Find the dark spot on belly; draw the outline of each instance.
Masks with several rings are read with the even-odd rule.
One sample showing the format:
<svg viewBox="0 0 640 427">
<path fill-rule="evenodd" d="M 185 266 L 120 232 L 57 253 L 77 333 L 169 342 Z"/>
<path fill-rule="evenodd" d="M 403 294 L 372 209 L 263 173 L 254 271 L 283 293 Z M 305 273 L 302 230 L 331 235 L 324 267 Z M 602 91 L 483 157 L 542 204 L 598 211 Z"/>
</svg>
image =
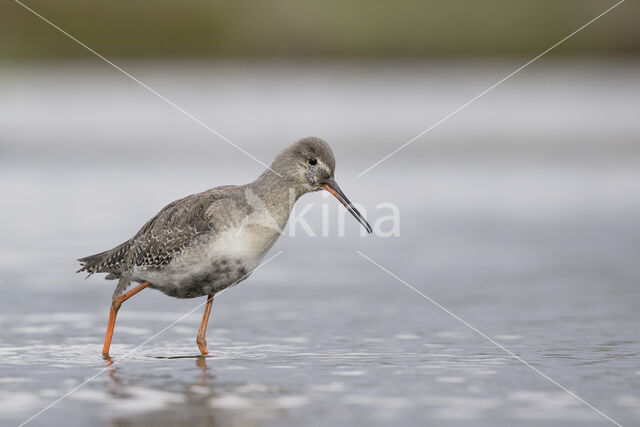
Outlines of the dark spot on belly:
<svg viewBox="0 0 640 427">
<path fill-rule="evenodd" d="M 234 285 L 246 279 L 250 273 L 244 266 L 241 260 L 235 259 L 233 260 L 220 260 L 215 262 L 205 271 L 195 271 L 179 283 L 171 284 L 157 288 L 166 294 L 173 297 L 180 298 L 193 298 L 208 295 L 212 293 L 216 293 L 232 285 Z"/>
<path fill-rule="evenodd" d="M 202 282 L 192 282 L 185 286 L 180 286 L 182 287 L 177 288 L 176 296 L 179 298 L 192 298 L 207 295 L 210 287 L 206 284 Z"/>
</svg>

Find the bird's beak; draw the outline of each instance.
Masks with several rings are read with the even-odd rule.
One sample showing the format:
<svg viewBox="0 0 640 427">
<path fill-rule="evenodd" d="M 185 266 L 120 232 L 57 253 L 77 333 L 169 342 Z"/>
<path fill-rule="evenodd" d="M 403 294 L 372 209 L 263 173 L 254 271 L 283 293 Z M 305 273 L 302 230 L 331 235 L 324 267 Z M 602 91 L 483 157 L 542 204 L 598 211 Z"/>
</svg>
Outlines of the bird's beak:
<svg viewBox="0 0 640 427">
<path fill-rule="evenodd" d="M 354 207 L 333 178 L 331 178 L 320 186 L 335 196 L 345 207 L 360 223 L 367 231 L 368 233 L 372 233 L 372 228 L 359 211 Z"/>
</svg>

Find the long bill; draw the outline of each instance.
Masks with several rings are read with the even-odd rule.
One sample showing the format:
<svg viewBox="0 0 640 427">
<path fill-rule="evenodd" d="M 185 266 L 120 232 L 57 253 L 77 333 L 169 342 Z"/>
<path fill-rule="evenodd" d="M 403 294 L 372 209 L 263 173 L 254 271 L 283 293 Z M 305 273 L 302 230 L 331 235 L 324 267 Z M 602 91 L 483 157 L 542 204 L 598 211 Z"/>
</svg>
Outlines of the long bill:
<svg viewBox="0 0 640 427">
<path fill-rule="evenodd" d="M 372 228 L 363 216 L 352 204 L 346 196 L 342 191 L 335 180 L 332 178 L 325 183 L 320 186 L 335 196 L 345 207 L 358 221 L 367 231 L 368 233 L 372 233 Z"/>
</svg>

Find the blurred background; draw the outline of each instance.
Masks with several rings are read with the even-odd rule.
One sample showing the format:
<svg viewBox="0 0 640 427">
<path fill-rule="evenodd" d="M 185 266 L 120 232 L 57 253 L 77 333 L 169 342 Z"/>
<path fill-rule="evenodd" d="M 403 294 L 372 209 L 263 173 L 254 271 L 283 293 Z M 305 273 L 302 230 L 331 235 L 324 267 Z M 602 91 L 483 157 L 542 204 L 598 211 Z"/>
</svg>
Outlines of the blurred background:
<svg viewBox="0 0 640 427">
<path fill-rule="evenodd" d="M 25 4 L 102 54 L 112 58 L 285 58 L 421 58 L 437 56 L 470 55 L 476 56 L 536 54 L 616 3 L 601 0 L 539 1 L 515 1 L 491 0 L 476 2 L 467 0 L 439 1 L 406 0 L 393 4 L 385 1 L 307 2 L 242 0 L 237 2 L 203 1 L 174 2 L 157 0 L 151 8 L 145 1 L 81 2 L 64 0 L 58 2 L 32 1 Z M 6 59 L 86 59 L 89 54 L 38 21 L 15 3 L 4 8 L 2 19 L 2 53 Z M 562 47 L 560 55 L 636 54 L 640 48 L 640 31 L 636 24 L 640 6 L 629 1 L 620 11 Z"/>
<path fill-rule="evenodd" d="M 605 425 L 611 422 L 508 355 L 355 253 L 360 250 L 623 425 L 640 422 L 639 322 L 640 188 L 640 4 L 626 1 L 360 178 L 360 173 L 616 3 L 611 1 L 289 1 L 181 2 L 29 0 L 27 6 L 265 163 L 288 144 L 311 134 L 328 140 L 337 158 L 337 179 L 349 197 L 363 206 L 371 223 L 390 213 L 375 206 L 392 202 L 400 211 L 400 236 L 362 238 L 357 223 L 348 217 L 346 237 L 337 237 L 340 205 L 319 193 L 305 196 L 297 207 L 314 204 L 306 218 L 318 236 L 285 233 L 271 253 L 284 252 L 248 281 L 217 297 L 209 330 L 210 359 L 194 358 L 199 310 L 32 421 L 32 425 L 279 425 L 460 425 Z M 169 201 L 219 185 L 248 182 L 261 174 L 262 166 L 14 1 L 5 1 L 0 12 L 0 357 L 0 420 L 16 426 L 106 365 L 99 356 L 113 284 L 95 276 L 85 282 L 74 259 L 119 245 Z M 171 299 L 151 290 L 127 302 L 120 313 L 112 350 L 117 359 L 203 301 Z M 329 235 L 322 238 L 322 209 L 329 205 Z"/>
</svg>

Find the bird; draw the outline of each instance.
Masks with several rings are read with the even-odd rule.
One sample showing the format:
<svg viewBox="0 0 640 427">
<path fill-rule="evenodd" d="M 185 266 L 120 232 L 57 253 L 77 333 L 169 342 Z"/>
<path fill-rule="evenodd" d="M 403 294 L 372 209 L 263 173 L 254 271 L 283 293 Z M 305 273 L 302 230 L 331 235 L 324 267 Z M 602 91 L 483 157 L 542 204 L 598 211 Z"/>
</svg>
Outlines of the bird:
<svg viewBox="0 0 640 427">
<path fill-rule="evenodd" d="M 169 296 L 177 298 L 193 298 L 207 296 L 202 320 L 196 338 L 196 343 L 202 356 L 208 355 L 206 332 L 215 294 L 247 279 L 282 233 L 296 201 L 306 193 L 325 190 L 334 195 L 371 235 L 372 229 L 362 214 L 354 207 L 335 180 L 335 157 L 328 143 L 318 137 L 305 137 L 282 150 L 258 178 L 248 184 L 220 186 L 173 201 L 163 208 L 130 239 L 112 249 L 78 259 L 82 267 L 76 272 L 97 273 L 106 273 L 105 279 L 118 281 L 112 297 L 102 355 L 108 358 L 117 314 L 123 303 L 147 287 L 158 290 Z M 133 289 L 127 290 L 132 283 L 138 283 Z"/>
</svg>

